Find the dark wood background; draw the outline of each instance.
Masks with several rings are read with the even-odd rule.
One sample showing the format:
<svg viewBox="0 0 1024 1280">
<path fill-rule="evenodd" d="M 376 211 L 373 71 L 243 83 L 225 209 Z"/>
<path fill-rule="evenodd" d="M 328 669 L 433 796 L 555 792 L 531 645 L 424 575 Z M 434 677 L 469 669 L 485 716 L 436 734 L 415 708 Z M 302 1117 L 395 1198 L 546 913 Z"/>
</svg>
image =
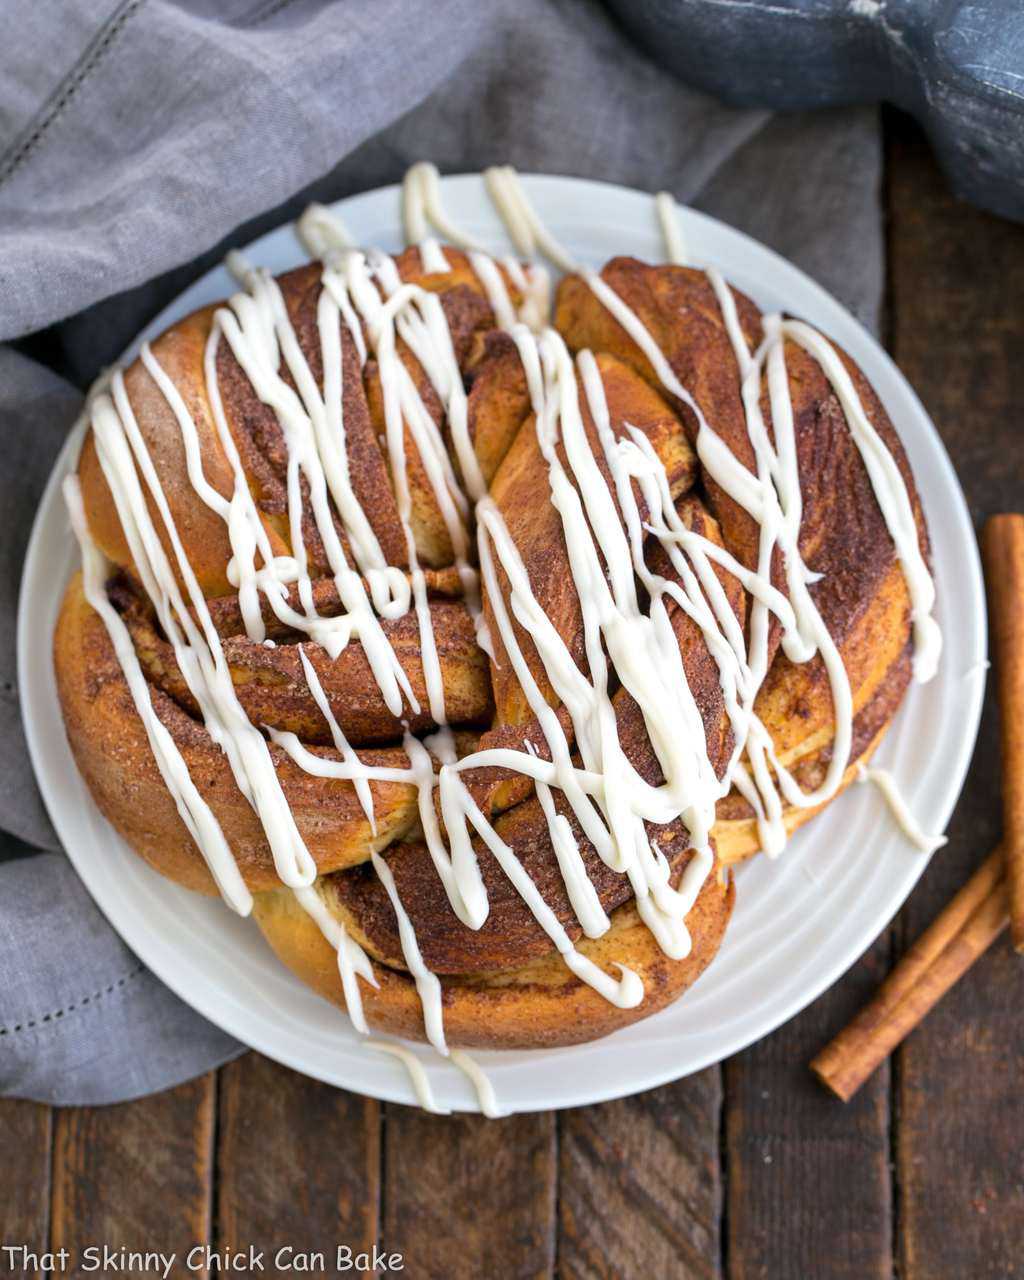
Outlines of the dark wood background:
<svg viewBox="0 0 1024 1280">
<path fill-rule="evenodd" d="M 191 1245 L 332 1250 L 336 1242 L 401 1251 L 411 1277 L 693 1277 L 735 1280 L 967 1280 L 1024 1275 L 1024 964 L 1003 941 L 977 965 L 849 1106 L 832 1100 L 810 1079 L 806 1062 L 861 1004 L 899 954 L 993 845 L 999 832 L 997 743 L 989 703 L 976 758 L 945 847 L 895 922 L 847 976 L 808 1010 L 761 1043 L 719 1066 L 644 1095 L 589 1108 L 503 1119 L 441 1118 L 331 1090 L 251 1053 L 221 1070 L 159 1096 L 108 1108 L 55 1110 L 29 1102 L 0 1101 L 0 1240 L 46 1249 L 100 1243 L 184 1254 Z M 887 114 L 888 346 L 932 413 L 957 468 L 977 522 L 996 510 L 1024 509 L 1024 231 L 953 201 L 915 127 Z"/>
</svg>

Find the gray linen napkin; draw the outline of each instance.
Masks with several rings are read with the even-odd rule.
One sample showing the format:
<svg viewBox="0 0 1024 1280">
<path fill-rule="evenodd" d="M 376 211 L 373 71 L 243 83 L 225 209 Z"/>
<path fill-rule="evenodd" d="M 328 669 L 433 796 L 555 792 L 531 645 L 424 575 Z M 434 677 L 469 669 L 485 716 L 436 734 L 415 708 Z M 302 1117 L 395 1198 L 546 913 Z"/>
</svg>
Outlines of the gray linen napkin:
<svg viewBox="0 0 1024 1280">
<path fill-rule="evenodd" d="M 18 349 L 0 347 L 0 492 L 6 535 L 0 542 L 0 683 L 0 827 L 0 845 L 13 859 L 0 866 L 0 1092 L 64 1103 L 116 1101 L 171 1085 L 230 1057 L 239 1047 L 189 1009 L 143 968 L 103 920 L 58 846 L 31 776 L 18 709 L 14 669 L 14 617 L 24 547 L 38 496 L 88 381 L 123 349 L 146 320 L 223 251 L 294 215 L 309 198 L 330 199 L 399 179 L 409 162 L 430 157 L 445 171 L 464 171 L 507 160 L 520 168 L 601 178 L 652 190 L 662 189 L 750 233 L 797 262 L 874 327 L 881 293 L 880 153 L 876 112 L 866 109 L 784 117 L 723 107 L 687 88 L 635 50 L 600 6 L 583 0 L 435 0 L 430 6 L 384 1 L 123 0 L 101 16 L 89 0 L 68 0 L 58 8 L 17 0 L 6 20 L 0 79 L 0 338 L 19 339 Z"/>
</svg>

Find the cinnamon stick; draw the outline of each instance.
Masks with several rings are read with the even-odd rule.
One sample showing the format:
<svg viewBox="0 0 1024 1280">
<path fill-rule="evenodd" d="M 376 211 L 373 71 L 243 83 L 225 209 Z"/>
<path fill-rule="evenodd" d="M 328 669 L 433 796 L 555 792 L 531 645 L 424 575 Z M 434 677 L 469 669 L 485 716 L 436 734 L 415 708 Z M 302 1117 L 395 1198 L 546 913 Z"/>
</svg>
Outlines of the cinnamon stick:
<svg viewBox="0 0 1024 1280">
<path fill-rule="evenodd" d="M 1024 514 L 1001 514 L 988 519 L 981 542 L 989 596 L 989 617 L 996 667 L 999 708 L 1002 768 L 1003 834 L 1012 941 L 1017 952 L 1024 951 Z"/>
<path fill-rule="evenodd" d="M 844 1101 L 848 1101 L 870 1075 L 1007 926 L 1008 917 L 1002 848 L 993 852 L 898 963 L 869 1004 L 856 1017 L 809 1065 L 822 1083 Z"/>
</svg>

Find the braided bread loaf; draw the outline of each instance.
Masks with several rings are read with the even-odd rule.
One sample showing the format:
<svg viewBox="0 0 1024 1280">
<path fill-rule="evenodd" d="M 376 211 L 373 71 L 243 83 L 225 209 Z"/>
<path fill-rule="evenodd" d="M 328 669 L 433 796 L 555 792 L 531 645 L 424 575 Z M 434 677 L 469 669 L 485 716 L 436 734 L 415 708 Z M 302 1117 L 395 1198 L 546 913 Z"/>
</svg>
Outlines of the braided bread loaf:
<svg viewBox="0 0 1024 1280">
<path fill-rule="evenodd" d="M 623 259 L 561 281 L 552 328 L 536 336 L 514 321 L 538 301 L 534 272 L 430 241 L 393 259 L 349 254 L 272 279 L 239 267 L 247 292 L 177 323 L 91 400 L 91 426 L 69 496 L 86 560 L 67 590 L 55 638 L 55 667 L 70 745 L 100 809 L 133 848 L 164 876 L 252 913 L 283 962 L 361 1026 L 466 1046 L 524 1047 L 585 1041 L 661 1008 L 692 983 L 718 950 L 733 903 L 729 864 L 779 840 L 842 790 L 887 727 L 911 676 L 915 579 L 852 419 L 866 414 L 891 465 L 889 488 L 911 516 L 915 553 L 927 558 L 927 536 L 907 461 L 881 404 L 852 360 L 797 329 L 771 337 L 754 304 L 708 273 Z M 753 481 L 769 457 L 781 506 L 772 538 L 764 488 L 754 501 L 732 464 Z M 799 479 L 795 518 L 783 471 Z"/>
</svg>

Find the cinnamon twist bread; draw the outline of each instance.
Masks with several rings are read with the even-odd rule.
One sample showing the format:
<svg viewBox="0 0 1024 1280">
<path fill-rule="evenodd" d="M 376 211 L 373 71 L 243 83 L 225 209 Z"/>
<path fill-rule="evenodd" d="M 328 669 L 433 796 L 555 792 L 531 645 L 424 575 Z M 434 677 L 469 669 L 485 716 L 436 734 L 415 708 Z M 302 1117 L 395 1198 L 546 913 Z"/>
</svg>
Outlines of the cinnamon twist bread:
<svg viewBox="0 0 1024 1280">
<path fill-rule="evenodd" d="M 769 848 L 840 792 L 886 730 L 917 662 L 922 676 L 934 659 L 925 526 L 907 460 L 881 403 L 851 359 L 802 325 L 766 316 L 712 272 L 615 258 L 600 274 L 570 272 L 559 286 L 552 329 L 538 323 L 545 291 L 540 269 L 431 241 L 423 228 L 437 205 L 426 174 L 415 246 L 395 258 L 352 251 L 319 213 L 315 228 L 324 261 L 273 280 L 235 261 L 243 292 L 172 327 L 90 399 L 90 428 L 69 497 L 85 565 L 68 587 L 55 637 L 55 668 L 70 744 L 98 806 L 131 846 L 164 876 L 251 912 L 278 955 L 320 994 L 348 1009 L 356 1025 L 446 1044 L 523 1047 L 586 1041 L 663 1007 L 694 981 L 719 948 L 735 893 L 725 864 Z"/>
</svg>

